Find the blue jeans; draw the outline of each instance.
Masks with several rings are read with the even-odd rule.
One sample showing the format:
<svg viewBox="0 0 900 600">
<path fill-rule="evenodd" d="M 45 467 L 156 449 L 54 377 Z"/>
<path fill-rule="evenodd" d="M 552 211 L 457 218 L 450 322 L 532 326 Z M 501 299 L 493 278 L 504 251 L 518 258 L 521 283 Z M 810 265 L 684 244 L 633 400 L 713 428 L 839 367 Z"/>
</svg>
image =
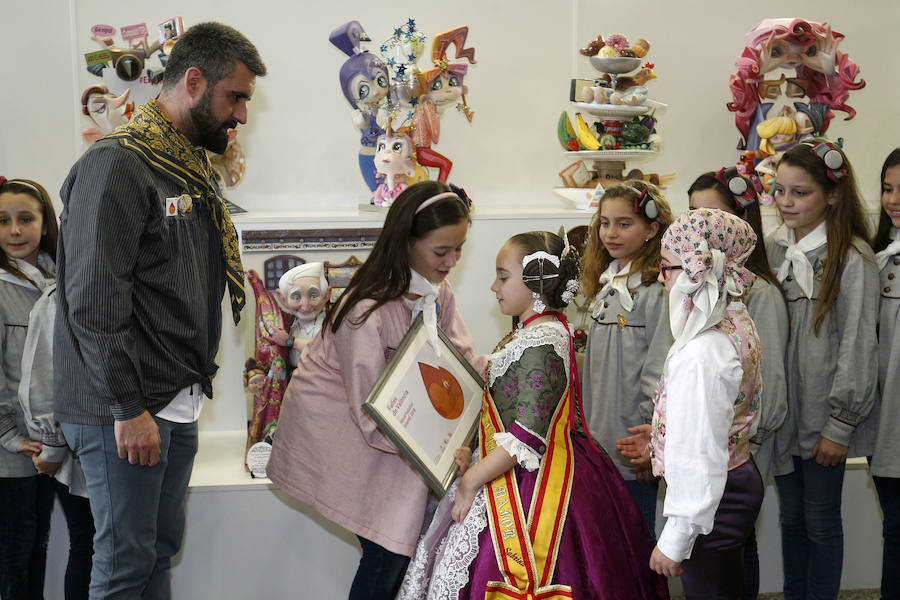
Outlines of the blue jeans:
<svg viewBox="0 0 900 600">
<path fill-rule="evenodd" d="M 41 474 L 19 478 L 0 478 L 0 597 L 4 600 L 43 600 L 43 592 L 50 521 L 54 498 L 54 480 Z"/>
<path fill-rule="evenodd" d="M 359 566 L 351 587 L 348 600 L 394 600 L 411 557 L 396 554 L 367 539 L 357 536 L 362 549 L 362 555 Z"/>
<path fill-rule="evenodd" d="M 655 525 L 656 519 L 657 503 L 659 480 L 656 478 L 652 484 L 639 483 L 637 480 L 625 480 L 626 487 L 634 499 L 653 540 L 656 539 Z"/>
<path fill-rule="evenodd" d="M 92 565 L 94 526 L 88 499 L 70 494 L 68 487 L 58 481 L 54 480 L 55 490 L 66 520 L 69 537 L 69 553 L 64 583 L 65 595 L 65 600 L 88 600 L 89 595 L 90 573 Z"/>
<path fill-rule="evenodd" d="M 845 463 L 832 467 L 824 467 L 817 464 L 814 459 L 802 460 L 794 455 L 794 473 L 774 478 L 779 493 L 784 579 L 785 600 L 832 600 L 837 598 L 840 587 L 843 553 L 843 533 L 841 515 L 841 502 Z"/>
<path fill-rule="evenodd" d="M 900 478 L 874 477 L 873 479 L 876 488 L 883 515 L 883 537 L 884 541 L 882 566 L 881 595 L 882 600 L 900 600 L 900 571 L 897 566 L 900 562 Z"/>
<path fill-rule="evenodd" d="M 154 417 L 159 428 L 161 443 L 161 462 L 154 467 L 134 465 L 119 457 L 112 425 L 104 426 L 61 424 L 68 443 L 79 457 L 85 474 L 96 531 L 90 589 L 90 599 L 119 599 L 168 600 L 171 596 L 169 573 L 172 558 L 181 547 L 185 518 L 185 497 L 198 444 L 197 423 L 175 423 Z"/>
</svg>

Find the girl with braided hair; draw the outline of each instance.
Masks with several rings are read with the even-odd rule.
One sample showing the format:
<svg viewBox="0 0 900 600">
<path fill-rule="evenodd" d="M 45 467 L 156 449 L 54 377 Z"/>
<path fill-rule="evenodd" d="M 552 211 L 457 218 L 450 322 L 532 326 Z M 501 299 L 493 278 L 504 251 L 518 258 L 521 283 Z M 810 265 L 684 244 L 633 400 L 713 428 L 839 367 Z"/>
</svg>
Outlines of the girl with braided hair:
<svg viewBox="0 0 900 600">
<path fill-rule="evenodd" d="M 491 286 L 503 314 L 513 317 L 515 327 L 491 353 L 479 430 L 478 460 L 457 480 L 438 507 L 431 525 L 420 541 L 401 590 L 401 599 L 538 598 L 666 598 L 666 582 L 648 569 L 652 541 L 637 508 L 612 462 L 578 426 L 575 415 L 581 412 L 578 380 L 571 332 L 562 311 L 578 290 L 578 258 L 566 239 L 548 232 L 538 231 L 515 235 L 502 246 L 496 261 L 496 278 Z"/>
</svg>

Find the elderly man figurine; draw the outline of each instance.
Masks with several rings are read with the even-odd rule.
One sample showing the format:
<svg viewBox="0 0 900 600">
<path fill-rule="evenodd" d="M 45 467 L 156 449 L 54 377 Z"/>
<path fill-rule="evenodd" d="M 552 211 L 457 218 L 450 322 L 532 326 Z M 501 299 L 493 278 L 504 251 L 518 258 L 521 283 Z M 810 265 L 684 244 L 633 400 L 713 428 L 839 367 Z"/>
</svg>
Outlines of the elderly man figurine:
<svg viewBox="0 0 900 600">
<path fill-rule="evenodd" d="M 275 293 L 282 306 L 295 317 L 289 333 L 277 329 L 272 335 L 272 339 L 277 343 L 290 349 L 289 360 L 292 366 L 296 366 L 301 352 L 320 330 L 324 317 L 324 309 L 331 295 L 331 289 L 324 274 L 324 264 L 320 262 L 301 264 L 284 273 L 279 280 L 279 290 Z"/>
</svg>

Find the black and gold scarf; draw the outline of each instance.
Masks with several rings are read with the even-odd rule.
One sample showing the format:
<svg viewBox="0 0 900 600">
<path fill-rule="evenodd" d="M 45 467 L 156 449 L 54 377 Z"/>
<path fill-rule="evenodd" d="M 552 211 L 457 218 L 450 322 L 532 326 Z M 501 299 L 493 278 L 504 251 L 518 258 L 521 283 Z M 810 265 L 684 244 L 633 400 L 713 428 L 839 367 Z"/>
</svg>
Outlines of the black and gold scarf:
<svg viewBox="0 0 900 600">
<path fill-rule="evenodd" d="M 134 151 L 153 168 L 176 179 L 193 198 L 200 198 L 205 202 L 220 236 L 233 317 L 235 324 L 239 322 L 241 310 L 245 303 L 243 272 L 236 231 L 224 200 L 213 183 L 214 175 L 205 151 L 194 147 L 189 141 L 162 112 L 157 102 L 152 99 L 137 109 L 132 120 L 127 124 L 119 127 L 109 137 L 117 140 L 124 147 Z"/>
</svg>

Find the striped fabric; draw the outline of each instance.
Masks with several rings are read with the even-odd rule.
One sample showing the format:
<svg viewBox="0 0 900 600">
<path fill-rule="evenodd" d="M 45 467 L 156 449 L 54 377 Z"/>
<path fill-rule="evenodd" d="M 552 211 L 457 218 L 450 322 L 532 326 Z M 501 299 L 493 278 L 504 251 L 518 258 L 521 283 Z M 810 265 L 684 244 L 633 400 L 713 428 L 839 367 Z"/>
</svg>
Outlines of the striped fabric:
<svg viewBox="0 0 900 600">
<path fill-rule="evenodd" d="M 166 215 L 166 200 L 188 192 L 176 181 L 150 168 L 136 153 L 122 147 L 114 140 L 104 139 L 95 144 L 73 167 L 60 192 L 63 203 L 58 252 L 58 307 L 54 344 L 54 386 L 57 418 L 62 422 L 102 425 L 137 416 L 145 409 L 155 415 L 183 388 L 197 382 L 211 398 L 211 380 L 218 368 L 214 361 L 221 332 L 221 302 L 225 287 L 225 274 L 220 237 L 204 203 L 196 202 L 189 211 Z"/>
</svg>

